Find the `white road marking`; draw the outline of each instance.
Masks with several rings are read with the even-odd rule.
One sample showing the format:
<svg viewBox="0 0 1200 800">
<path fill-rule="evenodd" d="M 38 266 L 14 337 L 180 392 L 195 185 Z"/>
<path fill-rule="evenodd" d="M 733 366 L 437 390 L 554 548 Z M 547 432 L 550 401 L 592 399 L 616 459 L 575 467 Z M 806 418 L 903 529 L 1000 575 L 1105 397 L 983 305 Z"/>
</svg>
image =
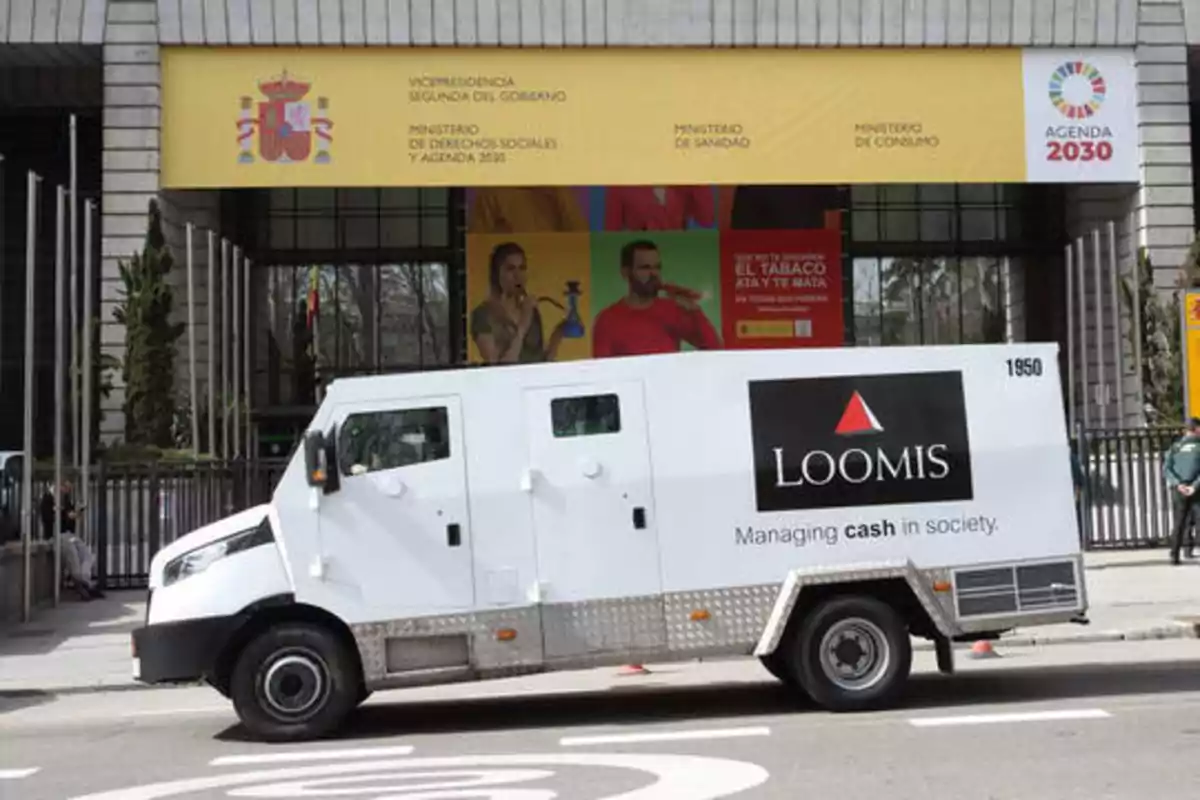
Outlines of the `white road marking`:
<svg viewBox="0 0 1200 800">
<path fill-rule="evenodd" d="M 724 758 L 669 754 L 539 753 L 382 760 L 255 771 L 185 779 L 125 788 L 76 797 L 72 800 L 160 800 L 183 797 L 210 790 L 226 790 L 230 797 L 288 798 L 342 795 L 404 797 L 413 779 L 428 780 L 436 770 L 443 776 L 461 782 L 465 774 L 506 768 L 543 769 L 553 767 L 588 767 L 640 772 L 650 781 L 641 787 L 604 797 L 599 800 L 718 800 L 747 791 L 768 781 L 769 771 L 756 764 Z M 557 795 L 550 789 L 507 794 L 527 800 L 550 800 Z M 340 789 L 332 785 L 335 778 L 342 778 Z M 438 792 L 436 796 L 451 797 L 456 795 Z M 444 774 L 451 770 L 459 771 L 452 777 Z M 490 797 L 506 796 L 493 791 Z M 476 791 L 466 796 L 479 797 Z"/>
<path fill-rule="evenodd" d="M 415 749 L 411 746 L 395 746 L 389 747 L 318 751 L 293 750 L 287 752 L 238 755 L 218 757 L 210 761 L 210 766 L 226 766 L 287 763 L 346 760 L 396 757 L 410 755 Z"/>
<path fill-rule="evenodd" d="M 35 767 L 34 768 L 16 769 L 0 769 L 0 780 L 18 780 L 27 778 L 38 772 L 41 768 Z"/>
<path fill-rule="evenodd" d="M 910 725 L 917 727 L 935 727 L 1053 721 L 1099 719 L 1112 717 L 1109 713 L 1101 709 L 1066 709 L 1064 710 L 1040 711 L 937 717 L 915 718 L 909 720 Z"/>
<path fill-rule="evenodd" d="M 688 730 L 567 737 L 560 739 L 560 745 L 565 747 L 604 744 L 645 743 L 654 742 L 739 738 L 770 735 L 770 729 L 766 727 L 747 727 L 745 728 Z"/>
</svg>

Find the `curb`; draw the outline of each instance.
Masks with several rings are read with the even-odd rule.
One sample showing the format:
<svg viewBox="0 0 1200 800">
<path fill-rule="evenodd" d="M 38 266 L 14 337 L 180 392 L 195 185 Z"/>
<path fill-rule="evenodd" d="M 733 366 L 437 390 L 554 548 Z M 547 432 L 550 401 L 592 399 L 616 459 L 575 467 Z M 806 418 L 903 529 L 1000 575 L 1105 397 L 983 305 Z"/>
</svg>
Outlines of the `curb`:
<svg viewBox="0 0 1200 800">
<path fill-rule="evenodd" d="M 1200 617 L 1175 618 L 1166 624 L 1147 628 L 1123 631 L 1103 631 L 1092 633 L 1070 634 L 1032 634 L 1004 636 L 992 641 L 995 646 L 1025 648 L 1043 646 L 1183 639 L 1200 639 Z M 934 643 L 923 640 L 914 644 L 913 651 L 933 651 Z M 969 650 L 972 642 L 957 642 L 953 645 L 955 650 Z"/>
</svg>

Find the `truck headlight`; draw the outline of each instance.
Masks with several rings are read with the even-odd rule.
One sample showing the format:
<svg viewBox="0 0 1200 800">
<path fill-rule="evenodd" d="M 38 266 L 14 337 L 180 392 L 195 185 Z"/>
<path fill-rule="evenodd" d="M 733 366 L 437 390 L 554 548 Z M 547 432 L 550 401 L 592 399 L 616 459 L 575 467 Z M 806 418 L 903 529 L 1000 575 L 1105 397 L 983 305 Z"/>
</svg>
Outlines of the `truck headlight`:
<svg viewBox="0 0 1200 800">
<path fill-rule="evenodd" d="M 202 572 L 214 563 L 225 557 L 273 542 L 273 536 L 269 521 L 265 517 L 261 524 L 253 528 L 238 532 L 190 551 L 171 560 L 164 568 L 163 587 L 168 586 L 185 578 Z"/>
</svg>

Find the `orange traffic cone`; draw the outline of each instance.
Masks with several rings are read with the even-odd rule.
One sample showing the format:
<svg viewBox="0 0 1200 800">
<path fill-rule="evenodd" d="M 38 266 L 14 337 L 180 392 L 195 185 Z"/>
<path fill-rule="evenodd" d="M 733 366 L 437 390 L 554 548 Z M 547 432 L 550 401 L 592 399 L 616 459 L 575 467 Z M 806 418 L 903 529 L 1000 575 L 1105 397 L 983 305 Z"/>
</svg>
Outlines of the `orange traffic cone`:
<svg viewBox="0 0 1200 800">
<path fill-rule="evenodd" d="M 987 640 L 978 640 L 972 644 L 971 653 L 974 659 L 998 658 L 999 654 L 994 649 L 991 642 Z"/>
<path fill-rule="evenodd" d="M 618 676 L 625 677 L 650 674 L 650 670 L 646 669 L 643 664 L 631 664 L 622 667 L 618 672 Z"/>
</svg>

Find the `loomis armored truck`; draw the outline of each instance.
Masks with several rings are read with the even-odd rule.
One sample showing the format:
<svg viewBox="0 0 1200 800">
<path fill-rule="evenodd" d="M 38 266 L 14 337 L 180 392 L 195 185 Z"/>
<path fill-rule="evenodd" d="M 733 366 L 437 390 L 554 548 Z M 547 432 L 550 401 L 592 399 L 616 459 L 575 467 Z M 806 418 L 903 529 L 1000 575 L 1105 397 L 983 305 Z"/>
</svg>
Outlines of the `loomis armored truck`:
<svg viewBox="0 0 1200 800">
<path fill-rule="evenodd" d="M 953 641 L 1080 617 L 1087 608 L 1055 345 L 700 352 L 347 379 L 332 384 L 270 501 L 183 536 L 153 557 L 146 625 L 134 633 L 134 676 L 147 683 L 205 680 L 230 699 L 250 733 L 266 740 L 299 740 L 331 733 L 372 690 L 545 671 L 734 654 L 754 655 L 785 684 L 831 711 L 877 708 L 898 702 L 910 671 L 912 635 L 934 641 L 941 671 L 953 670 Z"/>
</svg>

